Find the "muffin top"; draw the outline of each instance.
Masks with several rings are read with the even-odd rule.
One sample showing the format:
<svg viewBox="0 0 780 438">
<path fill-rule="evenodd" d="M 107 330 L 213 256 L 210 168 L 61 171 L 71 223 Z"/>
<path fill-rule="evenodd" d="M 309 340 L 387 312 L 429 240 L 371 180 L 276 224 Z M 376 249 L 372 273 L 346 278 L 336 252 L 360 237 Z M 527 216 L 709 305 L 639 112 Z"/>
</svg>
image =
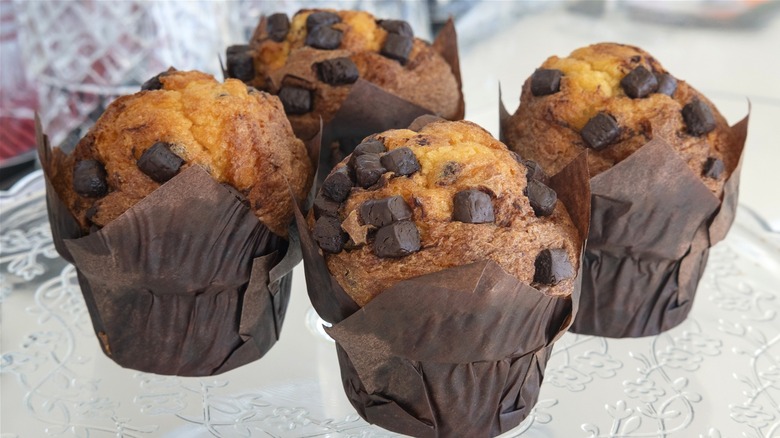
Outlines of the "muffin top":
<svg viewBox="0 0 780 438">
<path fill-rule="evenodd" d="M 55 150 L 52 178 L 58 193 L 85 231 L 94 226 L 103 227 L 182 170 L 192 165 L 202 166 L 218 182 L 227 184 L 242 194 L 258 218 L 275 234 L 285 236 L 293 214 L 287 182 L 300 199 L 304 199 L 313 178 L 312 166 L 303 142 L 294 136 L 278 98 L 247 86 L 238 80 L 229 79 L 221 84 L 211 76 L 200 72 L 167 71 L 149 80 L 138 93 L 118 98 L 108 108 L 70 155 Z"/>
<path fill-rule="evenodd" d="M 284 14 L 273 14 L 260 22 L 249 45 L 229 47 L 227 55 L 227 74 L 256 87 L 279 95 L 296 133 L 307 139 L 318 131 L 320 115 L 325 123 L 331 120 L 350 91 L 350 86 L 359 78 L 369 81 L 386 91 L 429 110 L 442 117 L 450 119 L 458 117 L 460 98 L 460 88 L 449 64 L 431 45 L 413 36 L 413 32 L 408 23 L 398 20 L 377 20 L 371 14 L 361 11 L 301 10 L 290 19 Z"/>
<path fill-rule="evenodd" d="M 711 102 L 685 82 L 672 76 L 648 53 L 636 47 L 611 43 L 601 43 L 578 49 L 565 58 L 549 57 L 524 84 L 519 109 L 502 125 L 508 146 L 525 157 L 535 160 L 550 172 L 556 172 L 585 149 L 589 149 L 589 167 L 592 175 L 597 175 L 623 160 L 653 138 L 661 138 L 672 146 L 689 167 L 716 196 L 720 196 L 725 181 L 737 164 L 738 156 L 729 150 L 730 130 L 727 122 Z"/>
<path fill-rule="evenodd" d="M 470 122 L 440 122 L 429 123 L 418 132 L 405 129 L 388 131 L 369 137 L 326 178 L 316 199 L 311 223 L 314 237 L 325 255 L 329 270 L 349 295 L 361 306 L 389 287 L 401 280 L 483 260 L 492 260 L 520 280 L 533 285 L 546 294 L 565 296 L 573 291 L 573 278 L 578 267 L 578 233 L 563 204 L 546 184 L 547 177 L 535 163 L 525 162 L 480 127 Z"/>
</svg>

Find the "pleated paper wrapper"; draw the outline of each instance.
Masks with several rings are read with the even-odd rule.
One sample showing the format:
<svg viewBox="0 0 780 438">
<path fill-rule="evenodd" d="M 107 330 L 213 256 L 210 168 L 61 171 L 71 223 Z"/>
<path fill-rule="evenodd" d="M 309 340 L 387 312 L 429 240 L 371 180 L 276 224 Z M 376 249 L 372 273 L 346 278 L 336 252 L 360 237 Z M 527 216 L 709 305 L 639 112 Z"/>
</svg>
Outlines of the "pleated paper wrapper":
<svg viewBox="0 0 780 438">
<path fill-rule="evenodd" d="M 38 123 L 37 136 L 39 154 L 46 178 L 47 205 L 54 244 L 61 256 L 75 266 L 81 288 L 99 344 L 107 356 L 121 366 L 151 373 L 186 376 L 205 376 L 219 374 L 261 358 L 278 341 L 289 299 L 293 267 L 301 261 L 301 254 L 295 230 L 291 229 L 288 240 L 271 233 L 231 190 L 218 183 L 199 165 L 190 166 L 101 229 L 85 235 L 52 186 L 50 171 L 53 150 Z"/>
<path fill-rule="evenodd" d="M 580 308 L 571 330 L 576 333 L 617 338 L 657 335 L 682 323 L 690 312 L 698 285 L 706 264 L 710 248 L 726 236 L 736 213 L 742 159 L 748 126 L 749 115 L 729 129 L 732 141 L 725 153 L 738 158 L 724 185 L 722 199 L 718 199 L 691 170 L 670 145 L 660 138 L 653 139 L 624 160 L 591 179 L 591 214 L 590 231 L 584 256 Z M 501 127 L 510 115 L 500 103 Z"/>
<path fill-rule="evenodd" d="M 418 437 L 493 437 L 517 426 L 530 412 L 537 400 L 546 364 L 554 343 L 568 328 L 575 314 L 580 293 L 578 280 L 570 298 L 547 296 L 509 274 L 494 262 L 485 260 L 402 281 L 381 293 L 361 309 L 329 273 L 323 256 L 307 227 L 304 217 L 298 212 L 296 216 L 300 233 L 308 293 L 315 309 L 324 320 L 332 324 L 326 331 L 335 340 L 344 389 L 352 405 L 366 421 L 396 432 Z M 585 154 L 551 179 L 551 185 L 565 204 L 582 237 L 587 235 L 590 198 Z"/>
</svg>

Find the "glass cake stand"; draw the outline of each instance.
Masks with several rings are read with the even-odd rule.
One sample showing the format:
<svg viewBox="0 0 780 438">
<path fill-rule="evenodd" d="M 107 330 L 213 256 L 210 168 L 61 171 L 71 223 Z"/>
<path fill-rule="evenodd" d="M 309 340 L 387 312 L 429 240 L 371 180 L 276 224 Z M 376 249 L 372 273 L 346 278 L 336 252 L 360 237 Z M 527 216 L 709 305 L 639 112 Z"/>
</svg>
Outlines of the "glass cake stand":
<svg viewBox="0 0 780 438">
<path fill-rule="evenodd" d="M 2 304 L 2 412 L 2 438 L 39 436 L 88 437 L 116 436 L 127 437 L 378 437 L 398 436 L 365 422 L 357 416 L 343 394 L 334 347 L 313 325 L 304 323 L 309 306 L 301 265 L 296 268 L 290 306 L 280 342 L 261 360 L 216 377 L 190 378 L 153 375 L 122 368 L 104 356 L 95 337 L 72 267 L 61 259 L 53 248 L 46 214 L 42 175 L 39 170 L 0 196 L 0 277 Z M 504 437 L 736 437 L 777 437 L 780 430 L 780 235 L 767 231 L 760 219 L 743 206 L 727 239 L 714 247 L 691 314 L 686 322 L 661 336 L 622 340 L 567 334 L 557 343 L 548 367 L 538 403 L 524 423 Z"/>
</svg>

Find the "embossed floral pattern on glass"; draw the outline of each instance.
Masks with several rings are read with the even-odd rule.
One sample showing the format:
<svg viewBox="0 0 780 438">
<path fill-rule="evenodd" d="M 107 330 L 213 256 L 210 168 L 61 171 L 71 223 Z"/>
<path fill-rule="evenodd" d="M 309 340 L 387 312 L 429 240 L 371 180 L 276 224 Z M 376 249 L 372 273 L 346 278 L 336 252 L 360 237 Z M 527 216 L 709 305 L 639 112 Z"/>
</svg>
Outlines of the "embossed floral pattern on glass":
<svg viewBox="0 0 780 438">
<path fill-rule="evenodd" d="M 3 432 L 20 436 L 107 437 L 149 437 L 165 435 L 235 437 L 265 436 L 283 438 L 320 437 L 381 437 L 398 436 L 366 423 L 352 411 L 344 395 L 332 346 L 315 335 L 302 323 L 285 329 L 280 343 L 267 358 L 216 378 L 185 378 L 153 375 L 120 368 L 100 353 L 72 268 L 44 254 L 50 243 L 45 230 L 32 231 L 37 223 L 46 221 L 43 194 L 40 190 L 3 214 L 20 220 L 3 222 L 2 239 L 19 243 L 12 259 L 35 261 L 15 265 L 36 273 L 30 281 L 21 281 L 3 303 L 2 384 Z M 608 339 L 568 334 L 555 346 L 538 402 L 525 422 L 504 437 L 638 437 L 767 438 L 780 436 L 780 289 L 780 258 L 768 256 L 780 252 L 780 237 L 763 231 L 741 213 L 729 238 L 714 248 L 691 319 L 661 336 L 635 339 Z M 308 305 L 304 299 L 291 302 L 290 313 L 303 322 Z M 3 262 L 5 276 L 10 262 Z"/>
</svg>

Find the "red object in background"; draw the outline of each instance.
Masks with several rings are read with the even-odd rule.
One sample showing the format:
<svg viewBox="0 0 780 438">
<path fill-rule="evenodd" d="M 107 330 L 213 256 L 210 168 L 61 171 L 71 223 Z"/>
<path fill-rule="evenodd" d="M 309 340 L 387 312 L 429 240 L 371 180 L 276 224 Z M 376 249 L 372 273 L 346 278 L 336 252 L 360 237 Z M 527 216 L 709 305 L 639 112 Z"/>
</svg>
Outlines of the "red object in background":
<svg viewBox="0 0 780 438">
<path fill-rule="evenodd" d="M 34 121 L 29 119 L 22 119 L 10 117 L 0 117 L 0 164 L 6 160 L 26 152 L 34 148 L 35 144 Z"/>
<path fill-rule="evenodd" d="M 31 82 L 27 79 L 22 61 L 21 50 L 18 41 L 18 25 L 15 18 L 13 6 L 10 2 L 3 2 L 0 6 L 0 22 L 2 31 L 0 31 L 0 58 L 3 68 L 0 78 L 0 131 L 0 168 L 4 169 L 17 163 L 18 159 L 11 160 L 34 149 L 35 145 L 35 137 L 33 115 L 37 104 L 36 94 Z M 21 161 L 27 161 L 26 157 Z"/>
</svg>

